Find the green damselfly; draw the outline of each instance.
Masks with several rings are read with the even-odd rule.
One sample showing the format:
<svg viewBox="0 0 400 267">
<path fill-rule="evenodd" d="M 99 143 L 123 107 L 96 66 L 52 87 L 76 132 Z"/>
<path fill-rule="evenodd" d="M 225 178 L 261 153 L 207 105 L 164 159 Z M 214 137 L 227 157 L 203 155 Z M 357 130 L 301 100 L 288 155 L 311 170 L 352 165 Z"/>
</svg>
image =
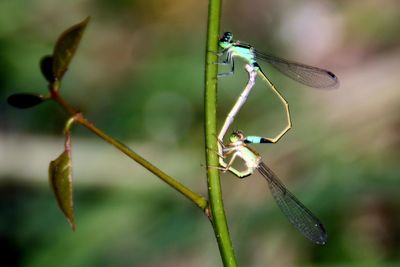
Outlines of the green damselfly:
<svg viewBox="0 0 400 267">
<path fill-rule="evenodd" d="M 330 71 L 320 68 L 314 67 L 280 58 L 269 54 L 259 52 L 252 46 L 246 43 L 239 41 L 233 41 L 233 34 L 230 32 L 225 32 L 219 41 L 219 45 L 223 50 L 217 54 L 220 56 L 226 56 L 222 62 L 217 62 L 217 64 L 227 65 L 231 65 L 231 71 L 218 74 L 218 78 L 234 74 L 234 57 L 242 58 L 247 63 L 246 67 L 251 79 L 252 72 L 255 72 L 261 76 L 264 81 L 268 84 L 284 105 L 287 119 L 287 125 L 275 138 L 252 138 L 248 140 L 251 143 L 257 143 L 258 141 L 266 143 L 275 143 L 290 129 L 292 124 L 290 114 L 288 102 L 277 89 L 258 64 L 258 60 L 267 62 L 280 72 L 298 82 L 311 87 L 324 89 L 337 87 L 339 83 L 337 76 Z M 240 108 L 244 103 L 254 84 L 250 84 L 250 79 L 248 85 L 235 104 L 238 108 L 230 113 L 230 117 L 223 129 L 224 134 Z"/>
<path fill-rule="evenodd" d="M 253 174 L 256 169 L 267 181 L 271 192 L 278 206 L 292 225 L 308 239 L 317 244 L 322 245 L 327 242 L 327 234 L 324 227 L 317 217 L 296 198 L 285 186 L 279 179 L 275 173 L 264 163 L 263 163 L 260 155 L 254 150 L 245 144 L 245 137 L 243 133 L 239 131 L 234 131 L 229 138 L 230 144 L 224 145 L 220 139 L 223 155 L 219 155 L 224 159 L 230 156 L 230 161 L 227 163 L 222 159 L 220 169 L 231 172 L 239 178 L 243 178 Z M 236 158 L 241 158 L 244 162 L 247 168 L 243 171 L 238 170 L 232 166 Z"/>
</svg>

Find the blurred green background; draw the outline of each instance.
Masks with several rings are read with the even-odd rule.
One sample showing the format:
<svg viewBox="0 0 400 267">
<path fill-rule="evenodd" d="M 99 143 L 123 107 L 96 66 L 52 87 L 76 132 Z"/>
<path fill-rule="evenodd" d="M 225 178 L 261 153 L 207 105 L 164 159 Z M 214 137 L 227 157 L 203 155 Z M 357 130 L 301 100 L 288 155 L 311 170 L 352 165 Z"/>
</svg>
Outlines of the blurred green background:
<svg viewBox="0 0 400 267">
<path fill-rule="evenodd" d="M 159 167 L 204 196 L 207 191 L 204 162 L 203 111 L 203 84 L 207 1 L 105 0 L 49 1 L 2 0 L 0 5 L 0 250 L 3 266 L 161 266 L 186 266 L 197 267 L 222 265 L 211 226 L 203 214 L 188 201 L 148 172 L 80 126 L 74 127 L 72 144 L 77 231 L 73 234 L 57 206 L 47 181 L 48 163 L 60 154 L 63 148 L 62 127 L 67 116 L 54 103 L 45 103 L 31 110 L 17 110 L 6 105 L 5 98 L 12 93 L 28 91 L 41 93 L 46 91 L 46 84 L 38 69 L 38 61 L 44 55 L 50 53 L 57 37 L 65 29 L 91 15 L 91 20 L 78 51 L 64 79 L 62 91 L 65 97 L 99 127 L 125 143 Z M 341 85 L 339 89 L 325 91 L 306 88 L 264 66 L 290 103 L 294 127 L 278 144 L 255 147 L 296 196 L 318 216 L 328 229 L 329 241 L 325 247 L 314 246 L 291 227 L 273 202 L 265 182 L 258 173 L 242 181 L 227 173 L 222 175 L 224 199 L 233 242 L 240 266 L 400 266 L 400 89 L 400 2 L 396 0 L 334 1 L 316 1 L 225 0 L 223 4 L 222 31 L 233 31 L 236 39 L 251 43 L 260 50 L 308 64 L 326 68 L 338 75 Z M 284 126 L 284 111 L 278 100 L 259 82 L 232 127 L 248 133 L 271 136 Z M 246 77 L 242 62 L 238 62 L 235 76 L 219 80 L 219 126 L 244 86 Z"/>
</svg>

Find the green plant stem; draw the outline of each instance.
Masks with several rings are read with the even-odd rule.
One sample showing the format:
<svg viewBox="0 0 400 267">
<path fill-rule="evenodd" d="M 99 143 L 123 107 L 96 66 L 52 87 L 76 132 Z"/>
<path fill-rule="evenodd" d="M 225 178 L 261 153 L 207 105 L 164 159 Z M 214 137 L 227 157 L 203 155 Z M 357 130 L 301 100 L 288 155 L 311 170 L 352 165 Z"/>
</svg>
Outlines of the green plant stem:
<svg viewBox="0 0 400 267">
<path fill-rule="evenodd" d="M 58 91 L 51 91 L 53 99 L 65 109 L 72 117 L 74 121 L 82 125 L 113 146 L 135 161 L 154 174 L 166 183 L 182 194 L 190 200 L 195 204 L 207 214 L 208 210 L 207 211 L 208 204 L 206 199 L 202 196 L 194 192 L 187 187 L 176 180 L 172 177 L 165 173 L 145 159 L 129 148 L 117 140 L 111 137 L 98 128 L 92 123 L 85 118 L 82 113 L 79 112 L 68 104 L 59 94 Z M 71 123 L 67 123 L 69 128 Z"/>
<path fill-rule="evenodd" d="M 218 59 L 214 52 L 218 52 L 218 41 L 220 24 L 221 0 L 210 0 L 208 14 L 207 40 L 206 53 L 205 78 L 205 124 L 206 162 L 207 166 L 219 166 L 219 159 L 217 153 L 218 149 L 217 142 L 217 125 L 216 121 L 217 93 L 217 73 L 218 69 L 215 63 Z M 212 216 L 212 223 L 223 263 L 225 267 L 237 266 L 236 260 L 232 244 L 230 238 L 224 208 L 219 173 L 217 168 L 210 167 L 207 172 L 208 182 L 208 188 L 209 198 Z"/>
</svg>

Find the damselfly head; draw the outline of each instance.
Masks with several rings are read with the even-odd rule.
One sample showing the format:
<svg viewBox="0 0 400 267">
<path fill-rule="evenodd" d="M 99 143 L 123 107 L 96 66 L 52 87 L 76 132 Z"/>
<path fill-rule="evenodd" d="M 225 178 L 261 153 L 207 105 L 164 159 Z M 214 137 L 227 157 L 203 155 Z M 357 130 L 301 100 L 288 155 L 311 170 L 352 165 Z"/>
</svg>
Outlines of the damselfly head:
<svg viewBox="0 0 400 267">
<path fill-rule="evenodd" d="M 230 135 L 229 139 L 231 143 L 238 142 L 238 141 L 242 141 L 244 140 L 244 136 L 243 132 L 242 132 L 238 130 L 236 131 L 235 131 Z"/>
<path fill-rule="evenodd" d="M 222 43 L 232 43 L 233 38 L 233 34 L 230 32 L 225 32 L 221 38 L 220 38 L 219 42 Z"/>
</svg>

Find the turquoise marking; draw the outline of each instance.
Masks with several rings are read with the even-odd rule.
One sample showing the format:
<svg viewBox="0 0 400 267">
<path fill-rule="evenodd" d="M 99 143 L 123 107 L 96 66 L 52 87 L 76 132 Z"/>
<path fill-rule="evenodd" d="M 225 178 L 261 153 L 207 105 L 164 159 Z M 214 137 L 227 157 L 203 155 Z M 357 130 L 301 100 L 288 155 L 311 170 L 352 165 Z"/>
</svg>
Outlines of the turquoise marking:
<svg viewBox="0 0 400 267">
<path fill-rule="evenodd" d="M 256 144 L 260 144 L 262 139 L 261 137 L 257 136 L 247 136 L 245 140 L 247 141 L 245 142 Z"/>
<path fill-rule="evenodd" d="M 247 61 L 252 64 L 256 62 L 254 54 L 249 48 L 245 47 L 235 46 L 233 46 L 228 49 L 232 52 L 232 56 L 236 56 L 241 58 Z"/>
<path fill-rule="evenodd" d="M 219 46 L 224 49 L 228 48 L 228 47 L 232 46 L 232 43 L 226 42 L 219 42 Z"/>
</svg>

